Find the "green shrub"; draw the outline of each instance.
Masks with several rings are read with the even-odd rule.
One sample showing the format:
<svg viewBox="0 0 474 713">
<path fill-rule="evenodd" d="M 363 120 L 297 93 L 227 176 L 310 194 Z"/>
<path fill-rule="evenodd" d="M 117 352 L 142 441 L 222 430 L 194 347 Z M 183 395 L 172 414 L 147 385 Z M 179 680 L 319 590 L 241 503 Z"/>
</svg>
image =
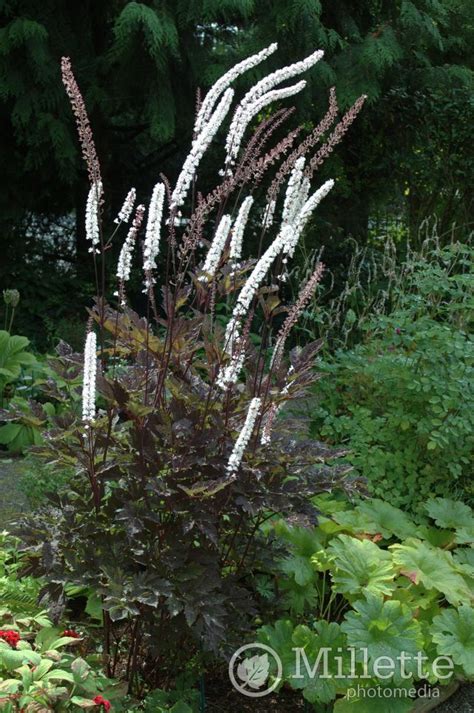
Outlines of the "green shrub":
<svg viewBox="0 0 474 713">
<path fill-rule="evenodd" d="M 74 468 L 68 468 L 58 469 L 38 458 L 27 455 L 23 461 L 21 474 L 18 487 L 25 496 L 31 509 L 36 509 L 46 504 L 50 494 L 59 493 L 67 484 L 73 476 Z"/>
<path fill-rule="evenodd" d="M 474 678 L 473 656 L 474 652 L 473 564 L 474 519 L 472 510 L 462 503 L 445 499 L 431 499 L 425 505 L 425 524 L 418 525 L 402 511 L 379 499 L 363 502 L 354 508 L 323 497 L 317 499 L 324 514 L 315 528 L 295 527 L 281 521 L 274 525 L 277 543 L 286 547 L 273 572 L 266 575 L 265 590 L 268 602 L 275 607 L 275 618 L 291 614 L 259 629 L 259 641 L 272 647 L 283 661 L 283 680 L 295 689 L 302 690 L 305 698 L 315 704 L 335 702 L 334 711 L 358 710 L 363 711 L 382 710 L 389 695 L 383 689 L 395 686 L 411 688 L 425 679 L 410 669 L 409 661 L 420 651 L 424 655 L 423 672 L 429 671 L 428 684 L 446 683 L 430 665 L 439 656 L 452 657 L 453 679 Z M 329 647 L 329 678 L 309 675 L 302 664 L 302 678 L 295 678 L 295 648 L 304 649 L 312 669 L 319 650 Z M 378 656 L 390 656 L 395 663 L 392 679 L 382 680 L 373 669 Z M 412 710 L 413 699 L 403 697 L 391 699 L 393 713 Z M 356 686 L 381 688 L 369 705 Z M 405 674 L 414 674 L 403 680 L 401 663 L 397 658 L 403 652 L 407 653 Z M 367 649 L 368 679 L 360 676 L 364 673 L 363 648 Z M 357 696 L 349 701 L 345 698 L 348 688 L 356 688 Z M 332 658 L 341 655 L 343 676 L 338 677 L 338 662 Z M 355 665 L 348 652 L 349 646 L 355 649 Z"/>
<path fill-rule="evenodd" d="M 429 495 L 452 495 L 470 500 L 473 492 L 469 479 L 474 439 L 474 344 L 469 331 L 469 319 L 472 314 L 472 278 L 461 270 L 452 272 L 454 246 L 439 253 L 436 262 L 420 263 L 398 298 L 398 307 L 389 314 L 373 316 L 364 323 L 365 337 L 363 343 L 348 351 L 340 350 L 320 368 L 327 375 L 318 384 L 319 402 L 314 415 L 313 431 L 331 441 L 345 444 L 352 450 L 348 458 L 358 473 L 368 479 L 370 492 L 400 506 L 416 511 Z M 472 250 L 464 246 L 462 254 L 472 256 Z"/>
</svg>

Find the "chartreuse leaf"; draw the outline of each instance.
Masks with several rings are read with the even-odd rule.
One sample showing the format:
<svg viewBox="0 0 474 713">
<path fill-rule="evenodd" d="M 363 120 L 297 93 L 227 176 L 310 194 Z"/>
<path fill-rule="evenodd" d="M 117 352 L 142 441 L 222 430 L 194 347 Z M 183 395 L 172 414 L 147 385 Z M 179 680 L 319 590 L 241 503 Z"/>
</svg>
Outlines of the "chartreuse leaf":
<svg viewBox="0 0 474 713">
<path fill-rule="evenodd" d="M 460 527 L 472 527 L 474 523 L 474 514 L 470 507 L 461 502 L 442 498 L 435 498 L 430 500 L 425 504 L 425 508 L 431 518 L 435 520 L 436 524 L 441 528 L 456 529 Z"/>
<path fill-rule="evenodd" d="M 330 559 L 330 568 L 334 585 L 334 591 L 344 594 L 355 595 L 365 591 L 371 593 L 389 595 L 395 588 L 394 580 L 396 572 L 392 564 L 392 558 L 390 553 L 380 548 L 370 540 L 365 539 L 361 540 L 345 535 L 340 535 L 331 542 L 326 552 Z M 317 564 L 317 558 L 313 561 Z"/>
<path fill-rule="evenodd" d="M 416 539 L 412 539 L 403 544 L 395 544 L 390 547 L 393 553 L 393 560 L 395 565 L 402 573 L 409 574 L 416 584 L 420 583 L 428 590 L 433 588 L 444 595 L 451 604 L 457 605 L 464 601 L 469 601 L 472 597 L 468 584 L 460 573 L 451 553 L 433 547 L 429 544 Z"/>
<path fill-rule="evenodd" d="M 346 613 L 344 621 L 341 625 L 341 629 L 347 636 L 348 645 L 355 647 L 358 659 L 362 659 L 365 651 L 368 661 L 368 674 L 374 675 L 374 662 L 380 657 L 388 657 L 393 664 L 393 680 L 401 681 L 401 663 L 397 658 L 401 652 L 405 652 L 407 661 L 404 666 L 405 673 L 416 673 L 417 667 L 414 657 L 422 647 L 422 637 L 419 623 L 413 619 L 411 611 L 398 601 L 392 600 L 385 601 L 381 595 L 366 593 L 365 598 L 357 601 L 353 605 L 353 611 Z"/>
<path fill-rule="evenodd" d="M 412 536 L 418 535 L 417 527 L 409 517 L 404 512 L 388 503 L 379 499 L 375 498 L 369 501 L 365 501 L 359 504 L 353 511 L 338 513 L 334 514 L 334 519 L 342 525 L 345 525 L 355 533 L 381 534 L 384 539 L 388 539 L 395 535 L 397 537 L 401 539 Z"/>
<path fill-rule="evenodd" d="M 474 608 L 463 603 L 456 612 L 454 608 L 445 609 L 433 619 L 432 636 L 440 655 L 450 656 L 456 665 L 461 666 L 468 677 L 474 676 Z"/>
</svg>

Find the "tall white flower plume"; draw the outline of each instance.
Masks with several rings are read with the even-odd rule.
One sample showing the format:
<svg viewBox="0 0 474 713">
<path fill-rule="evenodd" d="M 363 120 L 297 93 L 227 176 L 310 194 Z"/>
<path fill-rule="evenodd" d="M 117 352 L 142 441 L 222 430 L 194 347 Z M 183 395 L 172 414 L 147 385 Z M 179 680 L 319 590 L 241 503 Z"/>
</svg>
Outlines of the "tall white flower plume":
<svg viewBox="0 0 474 713">
<path fill-rule="evenodd" d="M 95 406 L 96 388 L 97 358 L 96 352 L 97 348 L 97 340 L 95 332 L 91 331 L 87 335 L 85 346 L 84 355 L 83 385 L 82 394 L 82 420 L 88 424 L 94 420 L 96 412 Z"/>
<path fill-rule="evenodd" d="M 305 86 L 302 82 L 287 88 L 272 92 L 276 86 L 289 79 L 308 70 L 322 58 L 324 54 L 323 50 L 318 50 L 302 60 L 293 64 L 275 71 L 262 79 L 246 93 L 235 111 L 226 143 L 227 155 L 226 163 L 232 162 L 238 153 L 243 135 L 249 122 L 256 113 L 269 103 L 277 99 L 297 93 Z"/>
<path fill-rule="evenodd" d="M 113 220 L 117 224 L 123 222 L 128 223 L 136 200 L 136 189 L 132 187 L 128 193 L 120 210 L 117 217 Z"/>
<path fill-rule="evenodd" d="M 164 200 L 165 196 L 165 186 L 161 183 L 157 183 L 153 190 L 150 202 L 144 245 L 144 260 L 143 267 L 145 275 L 145 286 L 147 290 L 153 283 L 152 271 L 157 268 L 156 261 L 159 251 Z"/>
<path fill-rule="evenodd" d="M 99 251 L 96 247 L 100 242 L 100 206 L 103 190 L 102 181 L 96 181 L 91 186 L 88 195 L 86 205 L 85 225 L 86 239 L 91 242 L 91 246 L 88 251 L 98 253 Z"/>
<path fill-rule="evenodd" d="M 226 140 L 226 164 L 230 164 L 238 155 L 246 129 L 252 120 L 263 108 L 271 103 L 288 97 L 300 92 L 306 85 L 306 81 L 302 80 L 296 84 L 282 89 L 275 89 L 266 93 L 245 107 L 239 106 L 234 115 Z"/>
<path fill-rule="evenodd" d="M 251 195 L 244 199 L 241 205 L 233 227 L 230 249 L 230 258 L 233 260 L 238 260 L 241 258 L 243 243 L 244 232 L 248 221 L 250 210 L 253 204 L 254 200 Z"/>
<path fill-rule="evenodd" d="M 198 278 L 202 281 L 207 280 L 206 275 L 212 278 L 214 276 L 220 261 L 230 230 L 232 222 L 232 219 L 230 215 L 224 215 L 220 221 L 209 249 L 202 270 L 206 274 Z"/>
<path fill-rule="evenodd" d="M 334 186 L 334 181 L 330 178 L 301 205 L 298 198 L 296 214 L 289 207 L 289 202 L 287 211 L 288 221 L 283 223 L 278 235 L 259 259 L 240 292 L 235 305 L 231 318 L 227 324 L 225 336 L 225 350 L 231 357 L 230 363 L 219 372 L 217 383 L 222 388 L 227 390 L 232 383 L 236 383 L 243 365 L 242 353 L 239 349 L 235 355 L 235 345 L 240 341 L 240 327 L 245 316 L 263 281 L 278 255 L 283 254 L 293 256 L 298 241 L 315 208 Z M 308 189 L 306 179 L 302 178 L 300 185 L 305 195 Z M 299 178 L 295 174 L 292 184 L 297 185 Z M 296 170 L 302 172 L 303 165 L 301 161 Z"/>
<path fill-rule="evenodd" d="M 199 134 L 208 122 L 211 116 L 216 103 L 221 95 L 237 77 L 252 68 L 256 66 L 276 51 L 278 47 L 277 43 L 273 43 L 268 47 L 238 63 L 222 76 L 215 83 L 208 91 L 202 103 L 197 116 L 194 129 L 195 135 Z"/>
<path fill-rule="evenodd" d="M 142 221 L 145 209 L 144 205 L 138 205 L 132 225 L 129 230 L 121 250 L 118 261 L 116 274 L 121 282 L 127 282 L 130 278 L 133 251 L 138 231 Z"/>
<path fill-rule="evenodd" d="M 228 462 L 227 469 L 228 474 L 234 475 L 237 471 L 242 461 L 244 452 L 251 438 L 255 423 L 260 411 L 261 405 L 261 398 L 256 397 L 251 400 L 244 425 L 238 437 Z"/>
<path fill-rule="evenodd" d="M 206 124 L 193 141 L 191 149 L 184 163 L 180 174 L 177 180 L 176 185 L 171 197 L 171 208 L 174 209 L 182 205 L 195 175 L 199 164 L 204 154 L 225 118 L 230 108 L 234 95 L 234 91 L 229 88 L 225 92 L 217 107 Z"/>
<path fill-rule="evenodd" d="M 284 247 L 284 253 L 290 257 L 294 255 L 295 249 L 301 235 L 312 214 L 318 205 L 334 186 L 334 179 L 329 179 L 306 200 L 293 217 L 290 224 L 291 228 L 288 232 Z M 301 186 L 302 193 L 300 197 L 303 200 L 307 194 L 309 186 L 306 182 L 306 179 L 303 179 Z"/>
</svg>

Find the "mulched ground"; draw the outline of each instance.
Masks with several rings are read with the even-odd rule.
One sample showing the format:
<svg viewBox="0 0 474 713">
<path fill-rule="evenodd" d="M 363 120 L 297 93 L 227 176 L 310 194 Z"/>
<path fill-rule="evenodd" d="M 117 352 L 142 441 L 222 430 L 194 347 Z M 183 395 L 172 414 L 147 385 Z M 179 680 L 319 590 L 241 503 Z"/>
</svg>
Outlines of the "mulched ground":
<svg viewBox="0 0 474 713">
<path fill-rule="evenodd" d="M 252 699 L 242 696 L 229 685 L 228 687 L 221 683 L 219 688 L 217 681 L 207 683 L 206 700 L 206 713 L 307 713 L 322 713 L 327 710 L 323 707 L 315 708 L 311 707 L 305 708 L 304 702 L 300 696 L 288 691 L 283 691 L 277 695 L 265 697 L 261 699 Z M 443 703 L 435 709 L 436 713 L 474 713 L 474 684 L 466 684 L 459 689 L 450 699 Z"/>
<path fill-rule="evenodd" d="M 444 703 L 435 709 L 437 713 L 474 713 L 474 684 L 466 684 L 459 689 L 453 696 Z"/>
</svg>

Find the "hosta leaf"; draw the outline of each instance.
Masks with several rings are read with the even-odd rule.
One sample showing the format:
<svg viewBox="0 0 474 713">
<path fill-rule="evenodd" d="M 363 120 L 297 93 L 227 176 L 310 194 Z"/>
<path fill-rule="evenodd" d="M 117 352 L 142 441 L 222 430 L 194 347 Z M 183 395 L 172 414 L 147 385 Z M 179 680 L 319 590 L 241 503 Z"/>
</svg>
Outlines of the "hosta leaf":
<svg viewBox="0 0 474 713">
<path fill-rule="evenodd" d="M 474 523 L 474 514 L 470 507 L 461 502 L 442 498 L 434 498 L 426 503 L 425 508 L 429 515 L 433 519 L 439 527 L 456 529 L 460 527 L 472 527 Z"/>
<path fill-rule="evenodd" d="M 443 610 L 441 614 L 433 618 L 432 637 L 437 646 L 438 652 L 442 655 L 450 656 L 454 662 L 463 668 L 466 675 L 470 677 L 474 676 L 474 608 L 464 604 L 457 610 L 451 608 Z"/>
<path fill-rule="evenodd" d="M 346 633 L 349 646 L 355 647 L 359 657 L 363 650 L 367 648 L 369 664 L 369 673 L 373 674 L 373 663 L 378 657 L 387 656 L 394 664 L 394 679 L 400 680 L 400 662 L 396 660 L 402 651 L 410 655 L 405 665 L 406 672 L 416 672 L 416 662 L 412 659 L 421 648 L 422 639 L 419 623 L 413 619 L 411 611 L 399 602 L 394 600 L 384 601 L 382 596 L 367 593 L 365 599 L 353 603 L 353 611 L 348 612 L 345 616 L 345 620 L 341 625 L 341 630 Z"/>
<path fill-rule="evenodd" d="M 444 595 L 450 603 L 456 605 L 464 601 L 471 599 L 472 595 L 466 582 L 459 572 L 450 552 L 440 550 L 420 540 L 412 539 L 403 544 L 396 544 L 389 547 L 393 552 L 393 561 L 401 572 L 414 573 L 416 583 L 420 583 L 427 589 L 435 589 Z"/>
<path fill-rule="evenodd" d="M 396 574 L 390 553 L 381 549 L 374 543 L 367 539 L 361 540 L 345 535 L 341 535 L 332 541 L 327 551 L 329 556 L 332 560 L 330 567 L 334 584 L 334 590 L 344 594 L 358 594 L 364 591 L 388 595 L 394 590 L 395 586 L 393 581 Z"/>
</svg>

